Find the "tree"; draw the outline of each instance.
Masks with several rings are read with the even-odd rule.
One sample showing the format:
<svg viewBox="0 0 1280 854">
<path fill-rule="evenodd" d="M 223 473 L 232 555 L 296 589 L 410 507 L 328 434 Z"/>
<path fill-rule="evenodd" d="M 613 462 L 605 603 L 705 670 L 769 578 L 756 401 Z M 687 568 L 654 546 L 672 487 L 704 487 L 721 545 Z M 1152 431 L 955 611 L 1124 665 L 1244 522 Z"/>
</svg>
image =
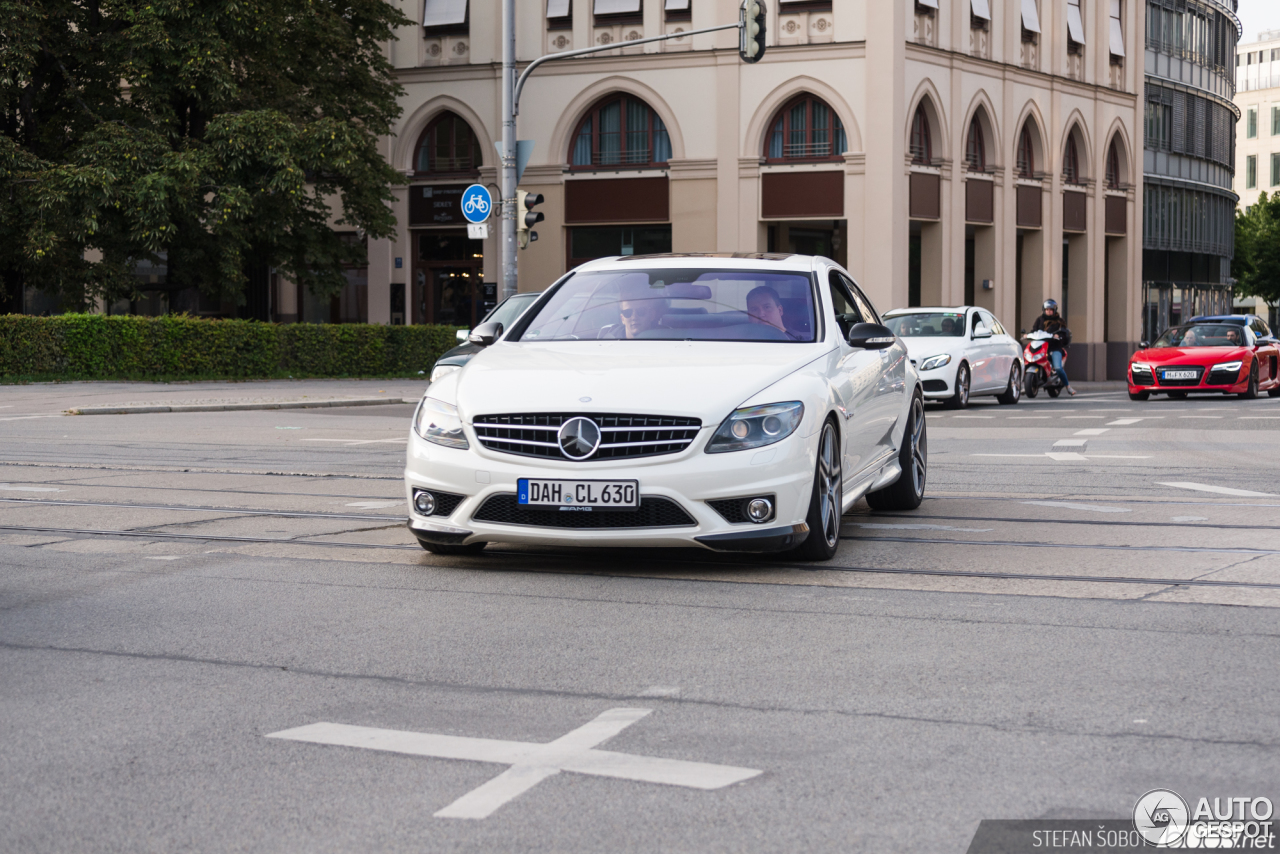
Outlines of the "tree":
<svg viewBox="0 0 1280 854">
<path fill-rule="evenodd" d="M 378 141 L 392 130 L 401 92 L 383 51 L 395 28 L 410 22 L 382 0 L 0 0 L 0 223 L 0 270 L 11 298 L 15 288 L 32 285 L 56 294 L 69 306 L 84 306 L 97 297 L 116 299 L 135 292 L 134 264 L 166 258 L 170 288 L 192 287 L 243 303 L 247 269 L 269 265 L 323 295 L 342 287 L 342 264 L 363 262 L 364 247 L 343 240 L 329 225 L 385 238 L 393 233 L 390 185 L 404 179 L 379 154 Z"/>
<path fill-rule="evenodd" d="M 1280 192 L 1269 197 L 1262 191 L 1258 201 L 1246 212 L 1237 208 L 1235 224 L 1236 239 L 1235 254 L 1232 264 L 1232 276 L 1237 280 L 1236 293 L 1241 296 L 1259 296 L 1271 306 L 1280 305 Z"/>
</svg>

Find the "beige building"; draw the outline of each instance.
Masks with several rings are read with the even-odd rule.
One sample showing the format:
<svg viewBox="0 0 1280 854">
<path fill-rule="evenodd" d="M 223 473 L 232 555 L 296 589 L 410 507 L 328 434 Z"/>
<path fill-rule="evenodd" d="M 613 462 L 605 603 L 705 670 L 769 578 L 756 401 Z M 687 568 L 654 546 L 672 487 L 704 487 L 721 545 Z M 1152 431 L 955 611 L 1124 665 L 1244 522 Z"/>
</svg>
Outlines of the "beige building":
<svg viewBox="0 0 1280 854">
<path fill-rule="evenodd" d="M 1144 2 L 1134 0 L 769 0 L 768 52 L 757 65 L 739 60 L 736 31 L 688 37 L 545 65 L 532 75 L 522 97 L 518 137 L 536 143 L 520 189 L 545 195 L 537 239 L 519 254 L 520 290 L 543 289 L 578 262 L 603 255 L 672 251 L 792 251 L 828 255 L 847 265 L 881 310 L 912 304 L 976 304 L 991 309 L 1010 328 L 1028 328 L 1048 296 L 1063 303 L 1075 336 L 1070 369 L 1077 378 L 1119 377 L 1140 329 L 1142 207 L 1134 191 L 1141 177 Z M 397 240 L 371 242 L 366 315 L 371 322 L 470 324 L 483 309 L 486 283 L 498 280 L 497 238 L 469 241 L 456 205 L 461 189 L 474 180 L 496 189 L 501 60 L 499 0 L 399 0 L 407 16 L 424 24 L 405 29 L 389 51 L 405 90 L 404 116 L 385 153 L 408 182 L 396 190 Z M 546 53 L 712 26 L 737 20 L 739 0 L 517 0 L 517 55 L 522 64 Z"/>
<path fill-rule="evenodd" d="M 1241 113 L 1236 140 L 1236 171 L 1233 189 L 1240 198 L 1239 204 L 1247 208 L 1256 202 L 1261 191 L 1272 195 L 1280 190 L 1280 31 L 1263 31 L 1255 43 L 1238 45 L 1235 102 Z"/>
</svg>

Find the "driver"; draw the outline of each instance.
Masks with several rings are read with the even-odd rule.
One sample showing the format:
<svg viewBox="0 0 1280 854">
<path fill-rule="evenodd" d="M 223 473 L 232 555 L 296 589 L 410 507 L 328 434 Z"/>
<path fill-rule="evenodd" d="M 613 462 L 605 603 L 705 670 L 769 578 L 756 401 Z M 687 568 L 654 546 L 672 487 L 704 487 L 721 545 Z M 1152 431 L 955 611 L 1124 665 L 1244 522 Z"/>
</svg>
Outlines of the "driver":
<svg viewBox="0 0 1280 854">
<path fill-rule="evenodd" d="M 784 318 L 784 311 L 780 296 L 772 286 L 762 285 L 753 289 L 747 294 L 746 303 L 749 319 L 751 323 L 771 326 L 785 334 L 789 339 L 798 340 L 800 336 L 788 330 L 785 325 Z"/>
<path fill-rule="evenodd" d="M 1196 345 L 1197 337 L 1194 330 L 1188 330 L 1185 334 L 1182 342 L 1182 346 L 1188 347 Z"/>
<path fill-rule="evenodd" d="M 1049 356 L 1054 373 L 1057 374 L 1069 395 L 1073 396 L 1077 393 L 1070 385 L 1064 366 L 1064 354 L 1071 342 L 1071 334 L 1065 323 L 1059 314 L 1056 300 L 1048 299 L 1042 303 L 1043 312 L 1034 322 L 1032 330 L 1048 332 L 1054 336 L 1049 343 Z"/>
<path fill-rule="evenodd" d="M 619 313 L 625 337 L 630 340 L 639 337 L 641 333 L 657 328 L 666 311 L 666 299 L 636 299 L 622 299 L 619 305 Z"/>
<path fill-rule="evenodd" d="M 1233 328 L 1229 328 L 1226 334 L 1227 341 L 1230 346 L 1239 346 L 1241 342 L 1239 332 Z"/>
<path fill-rule="evenodd" d="M 941 336 L 954 337 L 956 334 L 956 328 L 955 319 L 946 316 L 941 322 Z"/>
</svg>

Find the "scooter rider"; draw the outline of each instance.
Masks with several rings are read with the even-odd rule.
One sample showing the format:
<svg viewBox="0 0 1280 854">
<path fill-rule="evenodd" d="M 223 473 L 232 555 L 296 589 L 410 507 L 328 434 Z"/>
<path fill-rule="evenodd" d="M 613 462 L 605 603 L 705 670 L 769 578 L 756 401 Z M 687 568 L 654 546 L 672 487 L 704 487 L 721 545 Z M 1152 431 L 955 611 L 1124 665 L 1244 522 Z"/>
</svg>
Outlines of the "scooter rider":
<svg viewBox="0 0 1280 854">
<path fill-rule="evenodd" d="M 1069 395 L 1075 396 L 1076 392 L 1070 385 L 1067 375 L 1063 366 L 1065 353 L 1069 347 L 1072 336 L 1063 319 L 1059 314 L 1057 302 L 1051 298 L 1043 302 L 1043 312 L 1034 322 L 1032 331 L 1044 331 L 1054 336 L 1049 342 L 1049 356 L 1054 372 L 1058 375 Z"/>
</svg>

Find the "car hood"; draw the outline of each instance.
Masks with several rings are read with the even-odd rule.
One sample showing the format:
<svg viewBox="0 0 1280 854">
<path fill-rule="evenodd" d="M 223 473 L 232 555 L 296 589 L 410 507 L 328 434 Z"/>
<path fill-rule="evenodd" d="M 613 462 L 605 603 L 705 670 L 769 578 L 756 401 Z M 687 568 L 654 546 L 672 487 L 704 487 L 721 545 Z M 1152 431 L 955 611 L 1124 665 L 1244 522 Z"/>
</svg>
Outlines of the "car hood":
<svg viewBox="0 0 1280 854">
<path fill-rule="evenodd" d="M 1176 363 L 1181 364 L 1207 364 L 1244 358 L 1250 352 L 1249 348 L 1241 346 L 1234 347 L 1227 346 L 1223 347 L 1155 348 L 1138 351 L 1130 361 L 1146 362 L 1154 364 Z"/>
<path fill-rule="evenodd" d="M 770 344 L 723 342 L 660 342 L 582 341 L 575 342 L 497 343 L 471 359 L 462 370 L 445 379 L 457 378 L 453 396 L 461 416 L 468 420 L 476 415 L 533 412 L 584 412 L 676 415 L 701 418 L 705 423 L 717 422 L 753 395 L 830 351 L 829 344 Z"/>
</svg>

